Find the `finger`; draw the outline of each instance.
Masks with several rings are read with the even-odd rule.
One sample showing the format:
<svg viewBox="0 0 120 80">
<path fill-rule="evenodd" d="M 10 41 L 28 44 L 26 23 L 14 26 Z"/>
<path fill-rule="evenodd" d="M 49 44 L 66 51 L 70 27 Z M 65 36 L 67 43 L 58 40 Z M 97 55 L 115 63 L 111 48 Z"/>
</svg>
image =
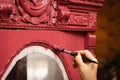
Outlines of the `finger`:
<svg viewBox="0 0 120 80">
<path fill-rule="evenodd" d="M 78 63 L 76 62 L 75 57 L 72 62 L 73 67 L 76 68 L 78 67 Z"/>
<path fill-rule="evenodd" d="M 82 58 L 81 54 L 77 53 L 79 54 L 75 57 L 75 59 L 79 67 L 80 66 L 84 64 L 84 63 L 82 59 Z"/>
<path fill-rule="evenodd" d="M 94 61 L 98 62 L 96 58 L 94 57 L 90 51 L 86 50 L 81 50 L 76 52 L 82 55 L 83 55 L 89 59 L 93 60 Z"/>
</svg>

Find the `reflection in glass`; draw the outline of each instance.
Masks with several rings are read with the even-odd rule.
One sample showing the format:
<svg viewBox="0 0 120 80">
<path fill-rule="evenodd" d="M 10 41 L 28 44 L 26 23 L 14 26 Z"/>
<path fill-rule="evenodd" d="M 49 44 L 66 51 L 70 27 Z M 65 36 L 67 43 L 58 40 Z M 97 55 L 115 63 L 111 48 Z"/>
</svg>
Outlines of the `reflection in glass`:
<svg viewBox="0 0 120 80">
<path fill-rule="evenodd" d="M 37 46 L 32 46 L 28 47 L 22 50 L 19 55 L 15 58 L 15 59 L 14 58 L 12 63 L 16 62 L 15 63 L 15 64 L 11 70 L 9 71 L 11 72 L 7 71 L 5 72 L 9 72 L 9 73 L 4 80 L 68 80 L 68 78 L 63 65 L 61 61 L 58 56 L 49 49 L 43 48 L 45 47 Z M 18 61 L 16 58 L 20 58 Z M 10 65 L 9 67 L 11 67 Z"/>
</svg>

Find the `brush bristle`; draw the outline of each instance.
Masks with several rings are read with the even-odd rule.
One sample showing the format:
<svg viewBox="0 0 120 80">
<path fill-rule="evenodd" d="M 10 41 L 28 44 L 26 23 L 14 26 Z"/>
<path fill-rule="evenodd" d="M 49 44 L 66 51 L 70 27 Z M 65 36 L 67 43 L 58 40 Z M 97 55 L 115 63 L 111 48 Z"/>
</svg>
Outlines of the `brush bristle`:
<svg viewBox="0 0 120 80">
<path fill-rule="evenodd" d="M 54 45 L 54 49 L 62 52 L 64 51 L 64 49 L 58 46 Z"/>
</svg>

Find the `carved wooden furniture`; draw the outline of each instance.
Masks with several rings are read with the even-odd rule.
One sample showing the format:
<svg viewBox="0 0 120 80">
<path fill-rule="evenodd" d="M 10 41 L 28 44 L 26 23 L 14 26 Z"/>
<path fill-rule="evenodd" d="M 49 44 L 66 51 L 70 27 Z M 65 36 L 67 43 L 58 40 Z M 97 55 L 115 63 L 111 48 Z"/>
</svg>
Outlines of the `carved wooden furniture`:
<svg viewBox="0 0 120 80">
<path fill-rule="evenodd" d="M 46 49 L 46 46 L 40 44 L 44 44 L 48 43 L 48 45 L 58 45 L 67 49 L 74 51 L 82 49 L 87 49 L 93 52 L 95 45 L 96 38 L 95 34 L 94 34 L 97 29 L 96 23 L 97 23 L 96 19 L 97 13 L 99 9 L 102 5 L 104 1 L 105 0 L 0 0 L 0 38 L 1 36 L 0 43 L 0 71 L 0 79 L 5 79 L 10 71 L 11 70 L 10 65 L 14 65 L 11 63 L 16 63 L 22 58 L 16 56 L 20 55 L 20 52 L 25 48 L 32 45 L 45 47 Z M 59 57 L 63 63 L 64 66 L 69 80 L 80 80 L 80 76 L 78 70 L 79 69 L 74 69 L 72 65 L 72 58 L 70 55 L 58 53 L 59 52 L 55 52 Z M 48 48 L 54 52 L 53 48 L 49 48 L 47 45 L 47 49 Z M 24 56 L 26 55 L 28 54 L 24 54 Z"/>
</svg>

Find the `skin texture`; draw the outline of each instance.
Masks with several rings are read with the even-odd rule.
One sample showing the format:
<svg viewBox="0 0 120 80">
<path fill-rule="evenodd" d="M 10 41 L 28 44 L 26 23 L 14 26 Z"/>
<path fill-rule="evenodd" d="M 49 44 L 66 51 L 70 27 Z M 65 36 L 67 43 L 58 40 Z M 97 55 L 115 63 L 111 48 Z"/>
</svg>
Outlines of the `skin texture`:
<svg viewBox="0 0 120 80">
<path fill-rule="evenodd" d="M 94 61 L 98 62 L 96 58 L 92 55 L 90 51 L 86 50 L 81 50 L 76 52 L 79 54 L 75 57 L 73 63 L 74 61 L 74 65 L 78 64 L 77 65 L 77 66 L 79 69 L 79 70 L 81 77 L 82 80 L 97 80 L 97 72 L 98 64 L 93 63 L 89 62 L 84 62 L 82 58 L 82 56 L 84 56 Z"/>
</svg>

